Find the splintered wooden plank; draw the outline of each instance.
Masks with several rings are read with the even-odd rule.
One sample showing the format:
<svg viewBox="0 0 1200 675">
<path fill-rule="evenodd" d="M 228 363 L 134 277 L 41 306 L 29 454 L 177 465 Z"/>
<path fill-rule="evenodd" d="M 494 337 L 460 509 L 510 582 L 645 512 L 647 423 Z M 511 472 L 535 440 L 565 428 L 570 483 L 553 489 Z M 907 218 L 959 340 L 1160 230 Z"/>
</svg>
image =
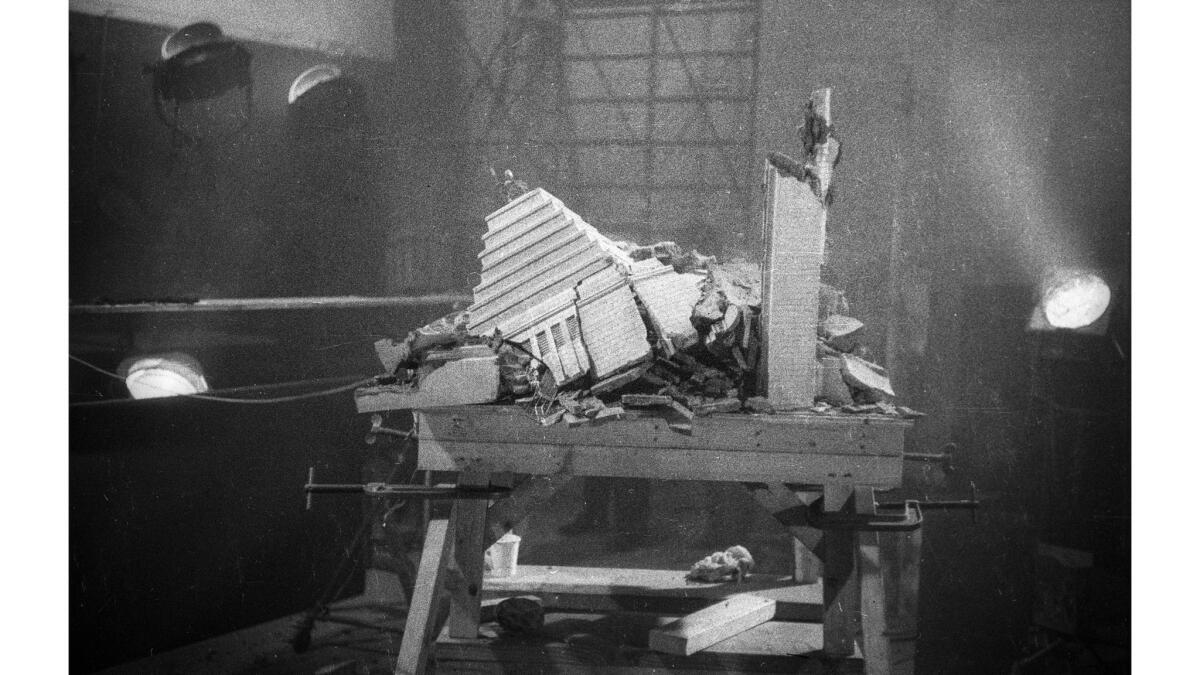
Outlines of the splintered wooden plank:
<svg viewBox="0 0 1200 675">
<path fill-rule="evenodd" d="M 832 166 L 836 153 L 836 143 L 827 137 L 824 142 L 816 145 L 812 154 L 803 158 L 815 177 L 807 180 L 783 172 L 770 162 L 766 162 L 765 195 L 763 218 L 765 257 L 763 267 L 763 298 L 760 339 L 763 356 L 759 363 L 759 392 L 768 398 L 776 408 L 792 406 L 807 407 L 812 405 L 817 389 L 819 369 L 815 359 L 821 266 L 824 258 L 824 234 L 827 209 L 825 197 L 832 175 Z M 827 126 L 830 121 L 829 103 L 830 89 L 813 92 L 810 114 L 823 118 Z"/>
<path fill-rule="evenodd" d="M 661 628 L 654 629 L 649 632 L 649 648 L 663 653 L 687 656 L 770 620 L 774 617 L 776 604 L 774 600 L 750 595 L 739 595 L 678 619 Z"/>
</svg>

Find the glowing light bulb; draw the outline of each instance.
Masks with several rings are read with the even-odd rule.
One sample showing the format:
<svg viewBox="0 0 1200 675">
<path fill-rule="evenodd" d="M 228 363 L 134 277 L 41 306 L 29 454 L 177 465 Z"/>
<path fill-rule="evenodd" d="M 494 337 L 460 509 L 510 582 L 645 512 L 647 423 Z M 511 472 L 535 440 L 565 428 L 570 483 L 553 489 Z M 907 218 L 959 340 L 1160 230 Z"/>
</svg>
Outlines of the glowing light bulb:
<svg viewBox="0 0 1200 675">
<path fill-rule="evenodd" d="M 1111 300 L 1111 289 L 1099 276 L 1085 272 L 1073 272 L 1057 279 L 1047 287 L 1043 294 L 1043 309 L 1047 322 L 1055 328 L 1075 329 L 1087 326 L 1098 320 L 1107 309 Z"/>
<path fill-rule="evenodd" d="M 207 392 L 209 388 L 198 361 L 185 354 L 169 354 L 133 358 L 122 365 L 122 370 L 126 372 L 125 381 L 132 397 L 136 399 L 144 399 L 197 394 Z"/>
</svg>

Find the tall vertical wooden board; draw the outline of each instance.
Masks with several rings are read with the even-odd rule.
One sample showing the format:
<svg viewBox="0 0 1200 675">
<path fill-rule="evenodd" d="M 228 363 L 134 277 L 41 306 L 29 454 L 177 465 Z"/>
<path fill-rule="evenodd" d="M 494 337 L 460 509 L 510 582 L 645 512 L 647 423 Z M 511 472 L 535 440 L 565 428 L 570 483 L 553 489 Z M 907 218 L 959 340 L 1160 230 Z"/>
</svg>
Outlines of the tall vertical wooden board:
<svg viewBox="0 0 1200 675">
<path fill-rule="evenodd" d="M 759 363 L 759 391 L 777 407 L 807 407 L 812 405 L 818 387 L 819 366 L 815 356 L 821 270 L 824 254 L 826 207 L 825 198 L 832 176 L 832 166 L 837 154 L 836 142 L 826 134 L 803 159 L 812 176 L 799 177 L 785 173 L 768 161 L 765 168 L 765 199 L 763 215 L 763 238 L 765 249 L 763 268 L 763 308 L 760 338 L 763 355 Z M 828 129 L 830 89 L 813 92 L 810 114 L 825 120 L 821 128 Z"/>
</svg>

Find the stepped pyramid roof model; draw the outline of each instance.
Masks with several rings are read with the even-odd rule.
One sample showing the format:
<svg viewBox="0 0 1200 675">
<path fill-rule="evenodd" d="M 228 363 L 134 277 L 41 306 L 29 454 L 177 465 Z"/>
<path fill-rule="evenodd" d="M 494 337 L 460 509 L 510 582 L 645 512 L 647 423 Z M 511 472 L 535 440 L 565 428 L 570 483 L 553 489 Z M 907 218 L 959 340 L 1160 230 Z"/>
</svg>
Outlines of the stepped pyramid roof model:
<svg viewBox="0 0 1200 675">
<path fill-rule="evenodd" d="M 469 332 L 487 336 L 498 330 L 504 337 L 519 344 L 546 364 L 560 385 L 590 372 L 597 379 L 605 378 L 651 357 L 652 352 L 628 277 L 635 264 L 624 251 L 545 190 L 535 188 L 487 217 L 488 230 L 483 237 L 485 248 L 479 255 L 482 265 L 480 284 L 474 288 L 474 303 L 470 309 Z"/>
<path fill-rule="evenodd" d="M 551 194 L 539 188 L 524 194 L 486 217 L 488 230 L 482 237 L 486 248 L 478 256 L 482 265 L 480 284 L 474 288 L 474 303 L 470 309 L 469 331 L 474 334 L 489 334 L 501 324 L 568 289 L 572 289 L 581 281 L 602 270 L 615 267 L 624 274 L 632 268 L 633 261 L 612 242 Z"/>
</svg>

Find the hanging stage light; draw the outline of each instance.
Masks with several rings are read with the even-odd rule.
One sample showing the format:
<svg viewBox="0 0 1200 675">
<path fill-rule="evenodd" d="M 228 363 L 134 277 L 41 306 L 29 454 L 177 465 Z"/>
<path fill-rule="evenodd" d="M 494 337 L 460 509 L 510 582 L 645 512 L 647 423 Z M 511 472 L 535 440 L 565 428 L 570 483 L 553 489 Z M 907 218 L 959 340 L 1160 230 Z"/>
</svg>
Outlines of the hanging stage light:
<svg viewBox="0 0 1200 675">
<path fill-rule="evenodd" d="M 194 358 L 184 353 L 168 353 L 133 357 L 124 361 L 117 372 L 124 377 L 131 396 L 135 399 L 143 399 L 200 394 L 208 391 L 209 387 L 204 377 L 200 363 Z"/>
<path fill-rule="evenodd" d="M 1061 329 L 1096 334 L 1104 333 L 1107 329 L 1107 321 L 1112 301 L 1112 290 L 1100 276 L 1092 272 L 1076 268 L 1055 268 L 1047 274 L 1043 283 L 1040 301 L 1031 318 L 1028 326 L 1030 330 L 1040 331 Z"/>
<path fill-rule="evenodd" d="M 213 99 L 235 89 L 242 89 L 245 95 L 244 116 L 239 129 L 247 124 L 252 114 L 252 95 L 251 54 L 237 42 L 225 37 L 218 25 L 207 22 L 199 22 L 180 28 L 165 39 L 161 49 L 160 60 L 146 69 L 153 76 L 152 87 L 156 114 L 171 130 L 197 141 L 197 136 L 180 128 L 179 109 L 181 104 Z M 166 108 L 169 103 L 174 110 L 169 116 Z"/>
<path fill-rule="evenodd" d="M 329 64 L 320 64 L 306 70 L 294 80 L 289 90 L 287 100 L 289 104 L 295 104 L 298 99 L 316 86 L 342 77 L 342 71 L 337 66 Z"/>
<path fill-rule="evenodd" d="M 364 127 L 366 122 L 362 89 L 359 83 L 354 77 L 346 75 L 337 66 L 330 64 L 319 64 L 304 71 L 293 81 L 287 96 L 289 117 L 296 131 L 335 132 Z"/>
</svg>

